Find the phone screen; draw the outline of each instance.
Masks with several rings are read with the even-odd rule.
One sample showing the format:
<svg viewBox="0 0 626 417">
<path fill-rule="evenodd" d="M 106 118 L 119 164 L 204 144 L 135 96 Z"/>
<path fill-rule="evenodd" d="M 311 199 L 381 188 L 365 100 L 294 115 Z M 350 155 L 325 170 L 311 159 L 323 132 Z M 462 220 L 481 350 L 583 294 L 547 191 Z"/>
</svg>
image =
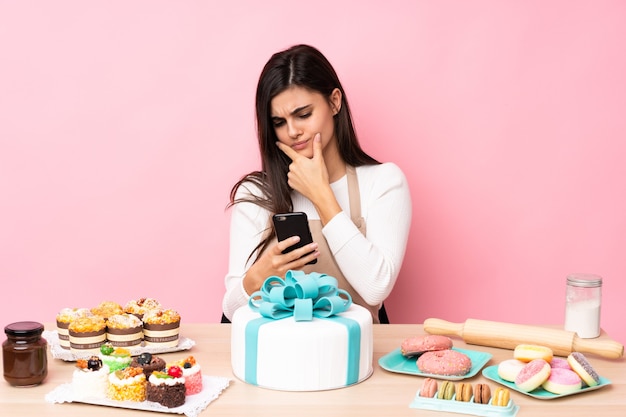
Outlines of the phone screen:
<svg viewBox="0 0 626 417">
<path fill-rule="evenodd" d="M 306 213 L 302 212 L 295 212 L 291 213 L 287 213 L 277 214 L 273 216 L 273 221 L 278 241 L 281 241 L 293 236 L 300 236 L 300 241 L 296 244 L 291 246 L 284 250 L 283 253 L 287 253 L 313 242 L 312 236 L 310 230 Z M 317 262 L 317 259 L 314 259 L 307 264 L 313 264 Z"/>
</svg>

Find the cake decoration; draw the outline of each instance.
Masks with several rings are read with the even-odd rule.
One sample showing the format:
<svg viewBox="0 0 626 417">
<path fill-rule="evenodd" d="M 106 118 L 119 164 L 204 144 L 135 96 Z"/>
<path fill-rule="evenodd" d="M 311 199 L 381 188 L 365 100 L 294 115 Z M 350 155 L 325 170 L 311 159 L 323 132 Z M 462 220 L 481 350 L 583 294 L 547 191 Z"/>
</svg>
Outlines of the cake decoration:
<svg viewBox="0 0 626 417">
<path fill-rule="evenodd" d="M 266 279 L 260 290 L 251 295 L 248 305 L 238 309 L 233 316 L 231 347 L 233 369 L 236 376 L 248 383 L 268 388 L 295 391 L 309 391 L 340 388 L 360 382 L 371 374 L 373 347 L 371 314 L 364 308 L 353 304 L 350 296 L 346 291 L 339 289 L 336 278 L 323 274 L 289 270 L 284 279 L 274 276 Z"/>
</svg>

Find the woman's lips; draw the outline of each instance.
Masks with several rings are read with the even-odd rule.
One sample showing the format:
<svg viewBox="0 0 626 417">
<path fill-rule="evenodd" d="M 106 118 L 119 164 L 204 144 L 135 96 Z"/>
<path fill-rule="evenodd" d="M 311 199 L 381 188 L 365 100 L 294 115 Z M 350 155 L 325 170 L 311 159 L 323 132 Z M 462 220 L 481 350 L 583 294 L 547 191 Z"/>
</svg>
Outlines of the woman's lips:
<svg viewBox="0 0 626 417">
<path fill-rule="evenodd" d="M 308 146 L 309 141 L 307 140 L 305 141 L 297 142 L 291 146 L 292 148 L 293 149 L 297 151 L 302 150 L 307 148 Z"/>
</svg>

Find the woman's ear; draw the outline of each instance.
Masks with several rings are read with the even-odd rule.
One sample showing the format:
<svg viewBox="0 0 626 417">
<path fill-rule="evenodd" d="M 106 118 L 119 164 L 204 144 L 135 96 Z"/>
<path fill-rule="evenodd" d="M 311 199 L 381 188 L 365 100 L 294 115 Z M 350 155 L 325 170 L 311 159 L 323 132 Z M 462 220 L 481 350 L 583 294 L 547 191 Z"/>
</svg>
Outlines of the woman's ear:
<svg viewBox="0 0 626 417">
<path fill-rule="evenodd" d="M 342 95 L 341 91 L 337 88 L 336 88 L 331 92 L 329 100 L 331 107 L 333 111 L 333 115 L 336 115 L 341 109 L 342 99 Z"/>
</svg>

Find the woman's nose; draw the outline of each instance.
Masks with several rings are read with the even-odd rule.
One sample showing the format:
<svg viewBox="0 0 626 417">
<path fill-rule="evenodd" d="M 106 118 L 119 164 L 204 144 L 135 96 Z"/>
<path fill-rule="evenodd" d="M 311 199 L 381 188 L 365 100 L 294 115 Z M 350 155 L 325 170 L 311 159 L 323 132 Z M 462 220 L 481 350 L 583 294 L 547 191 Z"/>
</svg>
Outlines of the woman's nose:
<svg viewBox="0 0 626 417">
<path fill-rule="evenodd" d="M 300 129 L 298 127 L 294 122 L 288 122 L 288 131 L 289 137 L 293 139 L 297 139 L 302 133 Z"/>
</svg>

